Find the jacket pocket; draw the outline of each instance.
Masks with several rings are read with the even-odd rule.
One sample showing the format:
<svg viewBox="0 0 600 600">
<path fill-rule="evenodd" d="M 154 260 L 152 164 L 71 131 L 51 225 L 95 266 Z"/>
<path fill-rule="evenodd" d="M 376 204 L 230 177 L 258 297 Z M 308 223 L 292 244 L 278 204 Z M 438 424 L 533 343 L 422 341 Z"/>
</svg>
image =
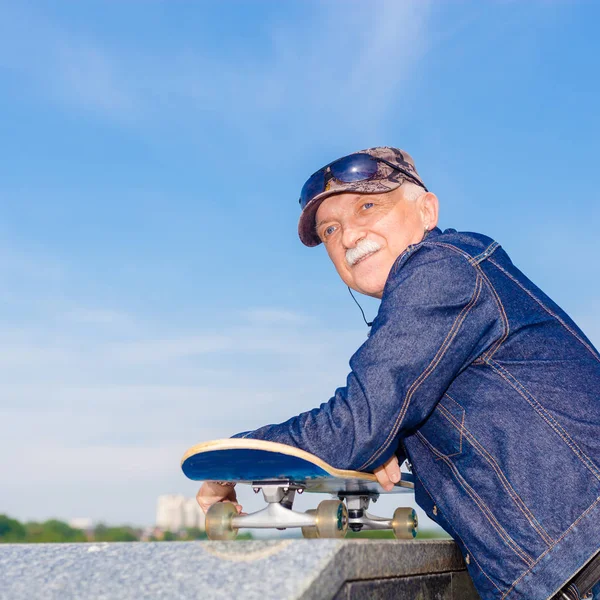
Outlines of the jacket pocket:
<svg viewBox="0 0 600 600">
<path fill-rule="evenodd" d="M 459 456 L 463 450 L 463 435 L 465 424 L 465 410 L 461 405 L 445 393 L 436 406 L 436 408 L 419 430 L 420 432 L 427 440 L 442 456 L 435 458 L 441 461 L 443 457 L 448 458 Z"/>
</svg>

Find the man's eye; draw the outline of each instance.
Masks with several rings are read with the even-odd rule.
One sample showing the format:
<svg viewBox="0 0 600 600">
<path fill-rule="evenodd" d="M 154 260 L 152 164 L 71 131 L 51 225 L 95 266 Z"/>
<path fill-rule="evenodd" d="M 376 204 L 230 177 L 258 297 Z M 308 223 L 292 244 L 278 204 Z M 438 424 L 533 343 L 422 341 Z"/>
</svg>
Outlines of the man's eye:
<svg viewBox="0 0 600 600">
<path fill-rule="evenodd" d="M 362 208 L 365 209 L 369 209 L 369 208 L 373 207 L 374 203 L 370 202 L 371 203 L 366 203 L 362 205 Z"/>
<path fill-rule="evenodd" d="M 332 234 L 335 230 L 335 226 L 327 226 L 329 227 L 325 228 L 323 233 L 325 237 L 326 237 Z"/>
</svg>

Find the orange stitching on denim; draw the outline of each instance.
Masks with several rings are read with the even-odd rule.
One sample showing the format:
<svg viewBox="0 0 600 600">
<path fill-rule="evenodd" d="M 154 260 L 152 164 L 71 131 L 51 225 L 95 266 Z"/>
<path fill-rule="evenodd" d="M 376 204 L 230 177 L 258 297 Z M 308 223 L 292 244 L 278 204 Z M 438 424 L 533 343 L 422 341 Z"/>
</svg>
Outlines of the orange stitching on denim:
<svg viewBox="0 0 600 600">
<path fill-rule="evenodd" d="M 486 518 L 499 535 L 512 550 L 517 555 L 521 558 L 526 565 L 530 566 L 534 561 L 511 537 L 504 529 L 487 506 L 475 491 L 460 474 L 453 462 L 444 457 L 444 461 L 450 469 L 458 482 L 464 490 L 476 504 Z M 418 430 L 415 435 L 425 443 L 434 454 L 439 455 L 439 453 Z"/>
<path fill-rule="evenodd" d="M 552 311 L 520 282 L 499 265 L 490 259 L 490 262 L 500 270 L 524 291 L 546 311 L 553 317 L 583 345 L 591 353 L 594 358 L 600 362 L 600 357 L 594 349 L 573 330 L 565 323 L 563 319 Z"/>
<path fill-rule="evenodd" d="M 482 457 L 488 462 L 497 475 L 501 483 L 518 508 L 547 545 L 551 545 L 554 541 L 537 520 L 518 493 L 514 489 L 493 456 L 484 448 L 476 438 L 468 429 L 464 428 L 464 414 L 463 417 L 463 422 L 461 426 L 465 436 Z M 454 416 L 441 405 L 444 415 L 446 419 L 450 421 L 454 427 L 458 428 L 457 422 Z M 444 411 L 449 413 L 447 416 Z"/>
<path fill-rule="evenodd" d="M 462 443 L 463 433 L 462 428 L 464 428 L 465 413 L 463 408 L 461 429 L 459 427 L 459 451 L 451 454 L 442 455 L 434 459 L 437 461 L 442 460 L 443 456 L 444 457 L 448 458 L 457 456 L 462 454 Z M 443 408 L 439 402 L 435 410 Z M 454 426 L 454 423 L 451 424 Z"/>
<path fill-rule="evenodd" d="M 510 536 L 504 529 L 487 506 L 471 486 L 466 481 L 462 476 L 452 461 L 448 460 L 444 457 L 444 461 L 449 467 L 458 482 L 464 490 L 476 504 L 483 514 L 507 545 L 529 566 L 533 561 L 533 558 L 528 555 Z M 434 454 L 440 455 L 436 448 L 418 431 L 414 434 L 425 443 Z"/>
<path fill-rule="evenodd" d="M 390 274 L 395 275 L 400 267 L 400 263 L 406 262 L 410 256 L 423 247 L 430 247 L 434 245 L 447 246 L 453 249 L 458 250 L 458 249 L 443 243 L 434 242 L 428 241 L 423 241 L 416 244 L 408 246 L 397 258 L 393 266 Z M 463 253 L 459 251 L 462 254 L 468 258 L 468 256 Z"/>
<path fill-rule="evenodd" d="M 485 259 L 489 257 L 500 245 L 497 241 L 493 241 L 484 251 L 477 255 L 469 259 L 470 264 L 477 265 Z"/>
<path fill-rule="evenodd" d="M 514 375 L 495 361 L 491 360 L 485 361 L 517 391 L 561 438 L 579 459 L 598 480 L 600 480 L 600 472 L 595 464 L 579 447 L 576 443 L 562 427 L 548 412 L 541 404 Z M 516 382 L 516 385 L 510 381 L 509 377 Z M 583 460 L 583 456 L 588 461 Z M 509 376 L 504 375 L 502 371 Z"/>
<path fill-rule="evenodd" d="M 581 520 L 600 502 L 600 497 L 598 497 L 570 526 L 554 543 L 554 544 L 540 555 L 533 564 L 516 579 L 511 586 L 502 597 L 501 600 L 505 599 L 519 582 L 524 577 L 532 571 L 542 558 L 556 546 L 578 523 Z"/>
<path fill-rule="evenodd" d="M 401 263 L 405 262 L 405 257 L 407 258 L 406 259 L 411 255 L 413 251 L 411 250 L 412 251 L 405 250 L 396 260 L 393 266 L 392 272 L 389 274 L 394 275 L 395 275 L 399 269 L 401 265 Z"/>
<path fill-rule="evenodd" d="M 408 409 L 408 405 L 412 396 L 421 384 L 435 369 L 456 335 L 468 313 L 478 298 L 481 290 L 479 277 L 477 278 L 474 292 L 472 298 L 457 317 L 438 351 L 428 366 L 413 383 L 409 389 L 398 416 L 390 433 L 381 448 L 366 462 L 358 469 L 361 470 L 370 462 L 377 459 L 385 449 L 395 434 Z"/>
<path fill-rule="evenodd" d="M 431 247 L 438 246 L 450 249 L 459 254 L 469 261 L 472 257 L 467 253 L 456 247 L 446 243 L 430 241 L 424 241 L 414 245 L 410 250 L 408 248 L 402 253 L 399 256 L 392 267 L 391 274 L 395 276 L 401 265 L 400 263 L 405 263 L 411 255 L 423 247 Z"/>
<path fill-rule="evenodd" d="M 399 414 L 388 436 L 380 449 L 359 467 L 358 470 L 364 470 L 367 464 L 380 457 L 396 434 L 399 427 L 407 411 L 412 396 L 421 384 L 435 369 L 445 354 L 448 348 L 456 336 L 466 317 L 479 298 L 482 287 L 482 280 L 477 275 L 475 289 L 469 302 L 462 310 L 456 319 L 439 349 L 429 365 L 413 383 L 408 390 Z"/>
<path fill-rule="evenodd" d="M 557 434 L 561 437 L 583 464 L 585 464 L 595 477 L 600 481 L 600 472 L 595 464 L 576 443 L 563 428 L 548 412 L 541 404 L 512 373 L 495 361 L 491 360 L 487 363 L 493 368 L 515 389 L 523 396 L 526 400 L 546 421 Z M 503 375 L 501 371 L 503 371 L 520 387 L 522 391 L 509 381 L 507 377 Z M 578 452 L 588 460 L 589 464 L 578 456 Z"/>
<path fill-rule="evenodd" d="M 462 452 L 462 448 L 463 436 L 465 417 L 465 409 L 457 402 L 447 394 L 443 394 L 458 406 L 462 411 L 462 421 L 460 427 L 456 427 L 459 431 L 459 451 L 451 454 L 443 455 L 449 458 L 460 455 Z M 435 409 L 443 409 L 444 412 L 450 412 L 442 405 L 440 401 Z M 436 461 L 441 460 L 441 457 L 436 457 Z M 454 426 L 454 423 L 451 424 Z"/>
<path fill-rule="evenodd" d="M 468 313 L 479 298 L 482 288 L 481 279 L 477 276 L 475 289 L 469 302 L 462 310 L 454 322 L 436 355 L 430 364 L 412 384 L 407 393 L 407 398 L 403 404 L 401 411 L 400 418 L 402 419 L 408 407 L 408 402 L 416 390 L 422 383 L 421 379 L 425 379 L 434 371 L 438 364 L 457 334 Z"/>
<path fill-rule="evenodd" d="M 513 488 L 495 459 L 468 429 L 464 428 L 464 418 L 462 428 L 465 436 L 475 448 L 492 467 L 498 475 L 501 482 L 509 494 L 532 526 L 540 535 L 547 545 L 553 544 L 553 539 L 537 520 L 518 493 Z M 452 414 L 448 412 L 449 416 L 444 415 L 449 420 L 454 419 L 453 425 L 457 428 L 456 419 Z"/>
<path fill-rule="evenodd" d="M 388 437 L 378 451 L 359 467 L 359 470 L 364 469 L 368 464 L 379 457 L 385 450 L 395 435 L 400 424 L 408 407 L 407 402 L 408 396 L 403 403 L 401 410 Z M 503 335 L 493 346 L 495 352 L 509 335 L 509 328 L 508 319 L 502 303 L 494 287 L 487 276 L 479 266 L 475 265 L 476 270 L 486 281 L 497 301 L 498 306 L 504 318 L 505 331 Z M 418 247 L 426 246 L 431 247 L 437 246 L 446 248 L 458 254 L 464 258 L 469 262 L 472 257 L 461 249 L 449 244 L 441 242 L 421 242 Z M 413 384 L 407 393 L 411 391 L 416 382 L 425 374 L 430 367 L 429 366 Z M 451 328 L 438 352 L 439 353 L 442 349 L 448 337 L 453 332 Z M 398 268 L 403 259 L 397 262 L 395 270 Z M 477 280 L 475 290 L 477 290 L 478 281 Z M 478 297 L 481 291 L 481 287 L 478 294 Z M 428 378 L 430 373 L 426 374 Z M 433 358 L 434 362 L 436 357 Z M 411 254 L 409 252 L 407 256 Z"/>
<path fill-rule="evenodd" d="M 429 241 L 427 242 L 421 242 L 415 245 L 413 249 L 404 251 L 396 260 L 395 264 L 393 266 L 393 274 L 395 275 L 400 267 L 400 263 L 406 262 L 410 256 L 423 247 L 432 247 L 436 246 L 445 247 L 457 253 L 469 261 L 471 256 L 458 248 L 449 244 L 441 242 L 435 242 Z"/>
<path fill-rule="evenodd" d="M 474 264 L 471 263 L 472 257 L 467 253 L 456 247 L 446 243 L 440 242 L 429 242 L 432 244 L 445 247 L 463 256 L 484 278 L 497 301 L 498 306 L 504 318 L 505 328 L 505 332 L 502 338 L 499 339 L 488 353 L 491 356 L 496 353 L 499 348 L 509 335 L 509 323 L 507 315 L 501 300 L 495 289 L 495 288 L 487 276 L 478 263 Z M 490 258 L 490 263 L 495 264 L 491 259 Z M 499 243 L 497 247 L 500 247 Z M 495 251 L 498 248 L 494 248 Z"/>
<path fill-rule="evenodd" d="M 461 407 L 463 412 L 462 413 L 462 417 L 460 430 L 459 445 L 459 453 L 462 453 L 463 437 L 463 436 L 465 429 L 465 415 L 466 411 Z M 443 405 L 442 408 L 444 408 Z"/>
<path fill-rule="evenodd" d="M 457 401 L 453 398 L 447 393 L 445 393 L 444 396 L 448 398 L 450 400 L 457 406 L 458 406 L 460 410 L 465 411 L 464 407 Z"/>
<path fill-rule="evenodd" d="M 508 317 L 501 299 L 494 286 L 491 282 L 487 275 L 483 270 L 480 265 L 476 265 L 477 270 L 480 272 L 487 282 L 492 292 L 496 299 L 503 319 L 504 329 L 503 335 L 496 342 L 485 355 L 492 357 L 499 349 L 506 339 L 507 339 L 510 332 L 510 327 Z"/>
<path fill-rule="evenodd" d="M 435 245 L 448 248 L 449 249 L 459 254 L 465 258 L 466 258 L 468 262 L 472 257 L 467 253 L 459 248 L 450 244 L 442 242 L 432 242 L 428 243 L 431 245 Z"/>
<path fill-rule="evenodd" d="M 463 545 L 475 562 L 484 576 L 488 579 L 491 584 L 497 589 L 500 594 L 502 594 L 502 591 L 491 578 L 484 570 L 479 563 L 476 558 L 474 554 L 469 548 L 460 535 L 453 529 L 454 535 L 453 537 L 459 538 Z M 419 479 L 421 486 L 424 490 L 429 496 L 432 502 L 436 505 L 436 502 L 427 488 L 424 483 L 422 479 Z"/>
<path fill-rule="evenodd" d="M 501 338 L 499 338 L 485 355 L 491 358 L 496 353 L 507 338 L 510 332 L 509 320 L 501 299 L 490 279 L 480 266 L 479 262 L 475 264 L 473 261 L 493 247 L 491 254 L 498 248 L 501 247 L 499 243 L 494 242 L 481 254 L 473 258 L 467 253 L 457 247 L 447 243 L 430 241 L 422 243 L 422 245 L 444 247 L 464 257 L 481 275 L 485 280 L 496 301 L 503 318 L 503 322 L 505 330 Z M 489 262 L 505 273 L 507 275 L 512 278 L 506 271 L 490 258 Z M 542 304 L 545 310 L 557 318 L 558 318 Z M 533 298 L 541 304 L 537 298 Z M 566 324 L 565 327 L 571 331 Z M 514 281 L 520 285 L 518 281 Z M 572 332 L 576 337 L 578 336 Z"/>
</svg>

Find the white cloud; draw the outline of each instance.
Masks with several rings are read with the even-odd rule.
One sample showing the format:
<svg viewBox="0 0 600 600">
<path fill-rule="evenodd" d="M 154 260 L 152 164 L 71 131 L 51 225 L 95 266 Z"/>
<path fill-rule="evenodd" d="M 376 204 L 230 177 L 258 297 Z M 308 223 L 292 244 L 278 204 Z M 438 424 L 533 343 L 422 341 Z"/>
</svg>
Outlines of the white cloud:
<svg viewBox="0 0 600 600">
<path fill-rule="evenodd" d="M 164 120 L 166 104 L 169 118 L 183 118 L 189 128 L 193 116 L 210 111 L 248 135 L 263 131 L 267 137 L 282 127 L 277 119 L 296 110 L 315 115 L 321 128 L 324 118 L 331 126 L 352 123 L 353 129 L 364 123 L 368 129 L 385 121 L 387 108 L 398 100 L 396 94 L 413 72 L 427 45 L 426 29 L 430 2 L 414 0 L 401 2 L 382 0 L 374 11 L 371 5 L 354 3 L 351 10 L 340 10 L 336 3 L 322 3 L 305 23 L 271 23 L 271 52 L 265 55 L 240 54 L 232 59 L 207 58 L 200 37 L 192 51 L 183 39 L 178 47 L 160 55 L 135 53 L 108 40 L 87 38 L 37 13 L 9 4 L 3 6 L 3 18 L 0 27 L 0 64 L 58 103 L 88 111 L 112 120 L 143 124 L 146 131 L 160 114 Z M 355 118 L 357 105 L 360 109 L 360 119 Z M 288 119 L 286 129 L 296 125 Z"/>
<path fill-rule="evenodd" d="M 345 379 L 349 356 L 364 339 L 364 330 L 331 332 L 320 320 L 276 306 L 258 307 L 238 313 L 238 321 L 220 329 L 196 328 L 182 332 L 147 316 L 144 322 L 116 306 L 75 306 L 66 299 L 75 288 L 64 266 L 54 262 L 42 252 L 0 252 L 1 293 L 22 310 L 16 320 L 6 313 L 0 319 L 0 415 L 5 430 L 0 442 L 0 469 L 4 476 L 1 508 L 19 518 L 86 515 L 116 521 L 150 522 L 155 498 L 160 493 L 195 489 L 179 472 L 178 462 L 185 448 L 198 442 L 285 419 L 324 402 Z M 181 44 L 159 56 L 116 45 L 115 41 L 84 35 L 24 5 L 3 2 L 0 24 L 0 63 L 13 89 L 70 112 L 135 127 L 145 136 L 177 119 L 186 124 L 184 134 L 195 136 L 194 124 L 209 114 L 261 145 L 285 135 L 289 139 L 311 139 L 309 130 L 294 138 L 294 129 L 305 126 L 289 116 L 302 111 L 320 132 L 346 128 L 371 133 L 386 120 L 386 109 L 410 77 L 425 46 L 429 2 L 385 0 L 376 9 L 357 2 L 350 12 L 326 1 L 306 23 L 271 24 L 271 51 L 262 56 L 249 54 L 225 59 L 207 57 L 199 43 L 193 51 Z"/>
<path fill-rule="evenodd" d="M 55 92 L 57 96 L 72 104 L 93 110 L 99 113 L 133 119 L 139 100 L 133 90 L 129 89 L 125 81 L 126 74 L 121 71 L 117 57 L 105 49 L 94 45 L 88 40 L 61 41 L 55 45 L 52 40 L 51 59 L 54 74 L 59 76 L 48 83 L 48 87 Z"/>
<path fill-rule="evenodd" d="M 66 314 L 65 318 L 77 323 L 97 325 L 123 326 L 132 324 L 132 320 L 129 315 L 116 310 L 97 308 L 77 308 Z"/>
<path fill-rule="evenodd" d="M 306 323 L 312 319 L 308 316 L 292 311 L 275 308 L 256 308 L 243 311 L 239 313 L 252 324 L 265 325 L 278 325 L 293 324 L 291 325 Z"/>
<path fill-rule="evenodd" d="M 50 304 L 37 325 L 0 326 L 0 420 L 4 424 L 0 445 L 0 470 L 3 474 L 3 509 L 18 518 L 70 517 L 77 514 L 118 521 L 151 522 L 155 494 L 188 489 L 177 462 L 187 447 L 208 439 L 223 437 L 272 422 L 279 422 L 326 401 L 335 388 L 344 382 L 350 346 L 344 345 L 356 334 L 343 331 L 330 336 L 336 345 L 316 343 L 314 332 L 318 325 L 286 309 L 272 306 L 239 313 L 239 321 L 218 334 L 201 330 L 176 333 L 163 321 L 140 321 L 120 309 L 87 308 Z M 43 490 L 44 503 L 31 500 L 32 486 Z M 146 502 L 142 518 L 134 519 L 134 503 Z"/>
<path fill-rule="evenodd" d="M 117 57 L 100 42 L 85 38 L 77 33 L 67 31 L 30 7 L 11 3 L 1 3 L 2 17 L 0 21 L 0 65 L 8 72 L 20 78 L 34 89 L 45 91 L 48 97 L 70 107 L 74 106 L 113 118 L 134 118 L 134 97 L 126 82 L 126 74 L 121 71 Z"/>
<path fill-rule="evenodd" d="M 232 340 L 226 336 L 212 335 L 192 335 L 176 339 L 161 339 L 127 342 L 122 342 L 114 345 L 108 349 L 107 354 L 120 362 L 144 364 L 153 363 L 161 363 L 187 357 L 192 357 L 208 353 L 224 351 L 232 349 Z"/>
<path fill-rule="evenodd" d="M 0 236 L 0 281 L 1 289 L 5 291 L 18 280 L 26 280 L 46 284 L 52 284 L 64 280 L 65 274 L 64 265 L 46 254 L 41 249 L 19 249 L 11 242 Z"/>
</svg>

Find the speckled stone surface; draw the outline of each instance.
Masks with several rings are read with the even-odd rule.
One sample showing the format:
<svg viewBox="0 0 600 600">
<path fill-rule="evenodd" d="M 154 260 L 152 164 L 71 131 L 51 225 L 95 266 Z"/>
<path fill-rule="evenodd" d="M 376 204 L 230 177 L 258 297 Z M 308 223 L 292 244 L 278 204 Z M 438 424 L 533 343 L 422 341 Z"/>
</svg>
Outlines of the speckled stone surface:
<svg viewBox="0 0 600 600">
<path fill-rule="evenodd" d="M 480 600 L 478 595 L 466 571 L 434 574 L 396 578 L 359 581 L 354 581 L 344 584 L 333 600 L 456 600 Z"/>
<path fill-rule="evenodd" d="M 333 599 L 343 587 L 345 582 L 394 578 L 433 573 L 446 573 L 464 570 L 463 559 L 452 541 L 336 540 L 294 540 L 263 541 L 78 544 L 0 545 L 0 598 L 9 600 L 100 599 L 183 598 L 228 599 L 235 597 L 270 600 L 293 599 Z"/>
</svg>

